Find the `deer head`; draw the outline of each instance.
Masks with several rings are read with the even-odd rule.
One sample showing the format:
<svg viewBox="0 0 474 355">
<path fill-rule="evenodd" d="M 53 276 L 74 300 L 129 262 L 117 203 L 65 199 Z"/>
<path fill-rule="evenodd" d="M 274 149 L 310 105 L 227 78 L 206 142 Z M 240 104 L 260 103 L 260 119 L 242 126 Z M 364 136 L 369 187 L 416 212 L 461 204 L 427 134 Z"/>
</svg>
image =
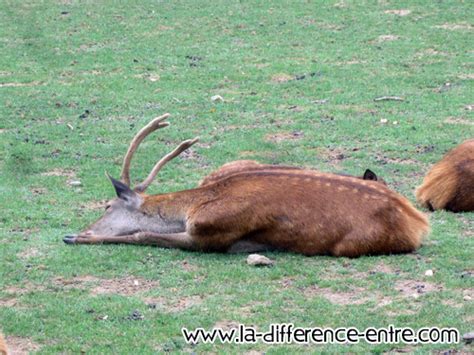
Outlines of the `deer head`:
<svg viewBox="0 0 474 355">
<path fill-rule="evenodd" d="M 123 162 L 121 174 L 121 181 L 115 179 L 107 174 L 115 190 L 117 197 L 108 202 L 105 207 L 105 212 L 102 217 L 77 235 L 68 235 L 62 240 L 69 244 L 74 244 L 78 237 L 83 238 L 102 235 L 113 236 L 131 235 L 137 232 L 144 231 L 167 233 L 171 233 L 183 228 L 180 222 L 165 220 L 158 215 L 151 215 L 147 213 L 141 208 L 146 197 L 145 192 L 163 166 L 197 142 L 198 138 L 184 141 L 171 152 L 158 161 L 144 181 L 140 183 L 133 188 L 130 187 L 130 164 L 133 156 L 139 145 L 148 135 L 154 131 L 168 126 L 169 122 L 162 122 L 169 117 L 169 113 L 156 118 L 140 130 L 132 140 L 126 153 Z"/>
</svg>

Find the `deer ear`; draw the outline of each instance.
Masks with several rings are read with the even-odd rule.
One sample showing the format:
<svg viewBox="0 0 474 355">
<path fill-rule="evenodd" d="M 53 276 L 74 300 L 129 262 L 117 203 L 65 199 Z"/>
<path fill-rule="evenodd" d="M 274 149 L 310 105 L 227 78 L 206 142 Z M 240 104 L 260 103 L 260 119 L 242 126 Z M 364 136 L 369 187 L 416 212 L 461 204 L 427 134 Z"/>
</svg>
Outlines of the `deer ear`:
<svg viewBox="0 0 474 355">
<path fill-rule="evenodd" d="M 374 172 L 369 169 L 366 169 L 363 176 L 363 180 L 367 180 L 378 181 L 378 177 L 377 176 Z"/>
<path fill-rule="evenodd" d="M 115 189 L 117 196 L 121 199 L 128 201 L 134 198 L 136 194 L 133 190 L 131 190 L 129 186 L 120 181 L 115 179 L 109 175 L 107 174 L 108 177 L 111 181 Z"/>
</svg>

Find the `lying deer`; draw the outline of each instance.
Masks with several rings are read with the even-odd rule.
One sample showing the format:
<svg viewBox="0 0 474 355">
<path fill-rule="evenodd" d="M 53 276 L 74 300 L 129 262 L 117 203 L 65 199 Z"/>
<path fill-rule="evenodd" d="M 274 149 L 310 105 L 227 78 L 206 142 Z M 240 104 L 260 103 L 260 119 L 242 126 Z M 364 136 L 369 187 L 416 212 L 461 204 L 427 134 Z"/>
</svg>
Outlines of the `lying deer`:
<svg viewBox="0 0 474 355">
<path fill-rule="evenodd" d="M 419 203 L 431 210 L 445 209 L 453 212 L 474 211 L 474 139 L 470 139 L 448 152 L 439 162 L 434 165 L 425 177 L 422 184 L 416 191 L 416 197 Z"/>
<path fill-rule="evenodd" d="M 153 168 L 145 180 L 131 189 L 129 170 L 132 157 L 142 140 L 153 131 L 168 125 L 164 120 L 170 115 L 166 114 L 153 120 L 134 137 L 125 156 L 120 181 L 109 176 L 118 197 L 107 203 L 105 215 L 78 235 L 65 236 L 64 241 L 69 244 L 123 243 L 155 245 L 160 247 L 199 251 L 232 252 L 253 252 L 265 250 L 280 250 L 310 255 L 325 254 L 339 256 L 357 257 L 362 255 L 412 252 L 420 246 L 422 238 L 430 229 L 425 216 L 414 208 L 408 200 L 378 182 L 308 170 L 261 169 L 232 174 L 196 188 L 167 194 L 149 195 L 144 193 L 162 167 L 169 161 L 196 142 L 198 138 L 183 142 L 172 152 L 163 157 Z"/>
<path fill-rule="evenodd" d="M 261 164 L 253 160 L 239 160 L 233 162 L 227 163 L 204 178 L 201 182 L 199 186 L 204 186 L 222 179 L 228 178 L 232 175 L 244 172 L 247 172 L 263 170 L 290 172 L 303 172 L 306 170 L 300 167 L 280 165 Z M 379 181 L 384 184 L 386 184 L 384 180 L 378 177 L 374 172 L 369 169 L 366 169 L 363 175 L 359 179 L 366 180 Z M 340 175 L 349 176 L 345 174 L 337 174 Z"/>
</svg>

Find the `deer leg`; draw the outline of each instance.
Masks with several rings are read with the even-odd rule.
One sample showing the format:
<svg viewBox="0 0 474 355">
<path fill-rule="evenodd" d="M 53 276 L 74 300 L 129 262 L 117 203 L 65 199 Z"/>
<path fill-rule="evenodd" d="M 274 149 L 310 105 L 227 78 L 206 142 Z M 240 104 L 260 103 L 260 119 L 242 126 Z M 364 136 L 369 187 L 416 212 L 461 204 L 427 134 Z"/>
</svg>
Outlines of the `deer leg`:
<svg viewBox="0 0 474 355">
<path fill-rule="evenodd" d="M 152 245 L 165 248 L 177 248 L 187 250 L 196 250 L 197 248 L 192 236 L 185 232 L 179 233 L 162 234 L 150 232 L 138 232 L 131 235 L 115 236 L 83 235 L 71 236 L 67 236 L 62 240 L 67 244 L 93 244 L 112 243 L 117 244 L 121 243 L 128 244 Z"/>
</svg>

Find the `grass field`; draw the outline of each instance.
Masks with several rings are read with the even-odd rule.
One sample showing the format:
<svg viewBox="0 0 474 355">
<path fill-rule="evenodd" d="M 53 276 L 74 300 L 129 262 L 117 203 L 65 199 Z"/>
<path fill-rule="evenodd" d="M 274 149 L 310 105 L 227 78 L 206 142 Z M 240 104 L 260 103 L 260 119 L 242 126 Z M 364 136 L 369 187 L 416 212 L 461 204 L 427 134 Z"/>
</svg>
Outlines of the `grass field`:
<svg viewBox="0 0 474 355">
<path fill-rule="evenodd" d="M 353 259 L 266 253 L 277 262 L 273 268 L 253 268 L 245 264 L 246 255 L 203 254 L 126 245 L 68 246 L 62 243 L 63 235 L 81 230 L 102 214 L 104 201 L 115 196 L 113 190 L 103 171 L 117 177 L 129 141 L 138 129 L 154 117 L 170 111 L 172 126 L 153 135 L 140 148 L 132 165 L 132 179 L 144 178 L 156 160 L 184 139 L 200 136 L 201 142 L 166 167 L 150 189 L 151 194 L 195 187 L 201 178 L 224 163 L 238 159 L 254 159 L 266 163 L 290 164 L 322 170 L 360 175 L 369 166 L 393 188 L 411 199 L 428 168 L 451 148 L 474 135 L 473 35 L 472 4 L 468 1 L 317 1 L 277 2 L 239 1 L 138 2 L 86 1 L 0 1 L 0 327 L 14 351 L 112 353 L 196 352 L 285 354 L 315 352 L 474 351 L 472 345 L 458 344 L 296 345 L 185 344 L 180 328 L 229 328 L 241 323 L 266 331 L 271 323 L 291 323 L 303 327 L 414 327 L 456 327 L 462 334 L 473 330 L 474 214 L 430 213 L 432 233 L 416 254 Z M 373 101 L 381 96 L 398 96 L 404 101 Z M 211 102 L 212 95 L 222 95 L 224 102 Z M 425 270 L 434 270 L 434 276 L 425 276 Z"/>
</svg>

